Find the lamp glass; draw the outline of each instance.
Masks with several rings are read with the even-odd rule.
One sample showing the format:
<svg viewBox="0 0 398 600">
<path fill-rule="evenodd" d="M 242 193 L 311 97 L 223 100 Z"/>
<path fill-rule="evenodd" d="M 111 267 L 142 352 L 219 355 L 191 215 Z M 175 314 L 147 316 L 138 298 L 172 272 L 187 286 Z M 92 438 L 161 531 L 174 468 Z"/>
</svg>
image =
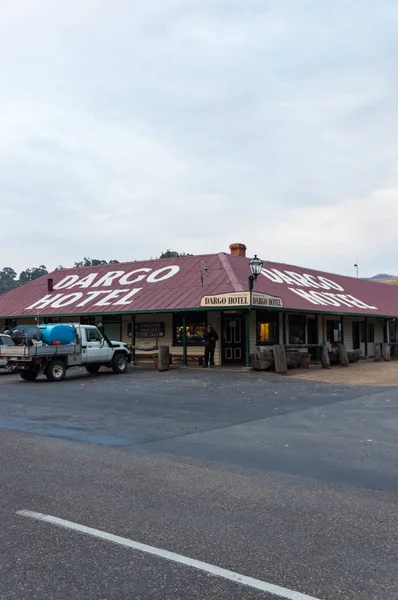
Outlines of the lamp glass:
<svg viewBox="0 0 398 600">
<path fill-rule="evenodd" d="M 258 255 L 254 255 L 249 264 L 252 275 L 256 277 L 260 274 L 263 266 L 263 262 L 256 256 Z"/>
</svg>

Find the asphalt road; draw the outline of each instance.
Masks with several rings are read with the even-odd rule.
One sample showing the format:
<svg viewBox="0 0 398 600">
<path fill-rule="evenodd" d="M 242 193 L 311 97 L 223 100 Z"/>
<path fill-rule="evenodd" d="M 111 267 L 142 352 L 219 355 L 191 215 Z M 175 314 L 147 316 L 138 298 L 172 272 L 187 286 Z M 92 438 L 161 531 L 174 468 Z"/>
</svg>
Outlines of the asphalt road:
<svg viewBox="0 0 398 600">
<path fill-rule="evenodd" d="M 321 600 L 396 600 L 398 596 L 398 388 L 366 388 L 328 385 L 285 378 L 215 371 L 181 370 L 162 374 L 138 368 L 125 375 L 70 376 L 62 383 L 24 382 L 13 376 L 0 375 L 0 569 L 0 599 L 104 599 L 229 600 L 270 599 L 278 597 L 176 562 L 22 516 L 16 511 L 27 510 L 54 516 L 207 563 Z"/>
</svg>

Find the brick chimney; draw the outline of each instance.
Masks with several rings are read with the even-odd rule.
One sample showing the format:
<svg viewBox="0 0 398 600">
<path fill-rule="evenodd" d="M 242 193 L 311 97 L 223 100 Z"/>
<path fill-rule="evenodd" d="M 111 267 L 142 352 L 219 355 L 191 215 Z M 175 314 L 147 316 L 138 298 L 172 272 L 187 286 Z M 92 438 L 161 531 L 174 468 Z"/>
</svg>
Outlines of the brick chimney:
<svg viewBox="0 0 398 600">
<path fill-rule="evenodd" d="M 235 256 L 246 257 L 246 247 L 244 244 L 238 243 L 233 243 L 229 245 L 230 250 L 230 254 Z"/>
</svg>

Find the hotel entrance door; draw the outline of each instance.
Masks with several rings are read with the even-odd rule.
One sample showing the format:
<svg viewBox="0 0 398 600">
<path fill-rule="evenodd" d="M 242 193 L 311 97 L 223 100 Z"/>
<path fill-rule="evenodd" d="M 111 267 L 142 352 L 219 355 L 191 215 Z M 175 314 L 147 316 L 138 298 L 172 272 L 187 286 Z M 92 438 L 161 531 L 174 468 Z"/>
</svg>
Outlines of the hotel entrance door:
<svg viewBox="0 0 398 600">
<path fill-rule="evenodd" d="M 222 322 L 223 322 L 222 352 L 223 362 L 225 364 L 235 364 L 244 363 L 245 359 L 245 326 L 243 314 L 224 314 Z"/>
</svg>

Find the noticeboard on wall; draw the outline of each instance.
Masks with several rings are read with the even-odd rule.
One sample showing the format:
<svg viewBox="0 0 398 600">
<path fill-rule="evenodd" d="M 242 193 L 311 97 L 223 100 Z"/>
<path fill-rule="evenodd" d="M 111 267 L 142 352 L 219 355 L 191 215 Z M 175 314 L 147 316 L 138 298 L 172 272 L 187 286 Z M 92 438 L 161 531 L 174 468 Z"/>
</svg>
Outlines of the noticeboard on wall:
<svg viewBox="0 0 398 600">
<path fill-rule="evenodd" d="M 135 328 L 135 334 L 137 338 L 160 338 L 165 336 L 165 322 L 143 322 L 141 323 L 136 323 Z"/>
</svg>

